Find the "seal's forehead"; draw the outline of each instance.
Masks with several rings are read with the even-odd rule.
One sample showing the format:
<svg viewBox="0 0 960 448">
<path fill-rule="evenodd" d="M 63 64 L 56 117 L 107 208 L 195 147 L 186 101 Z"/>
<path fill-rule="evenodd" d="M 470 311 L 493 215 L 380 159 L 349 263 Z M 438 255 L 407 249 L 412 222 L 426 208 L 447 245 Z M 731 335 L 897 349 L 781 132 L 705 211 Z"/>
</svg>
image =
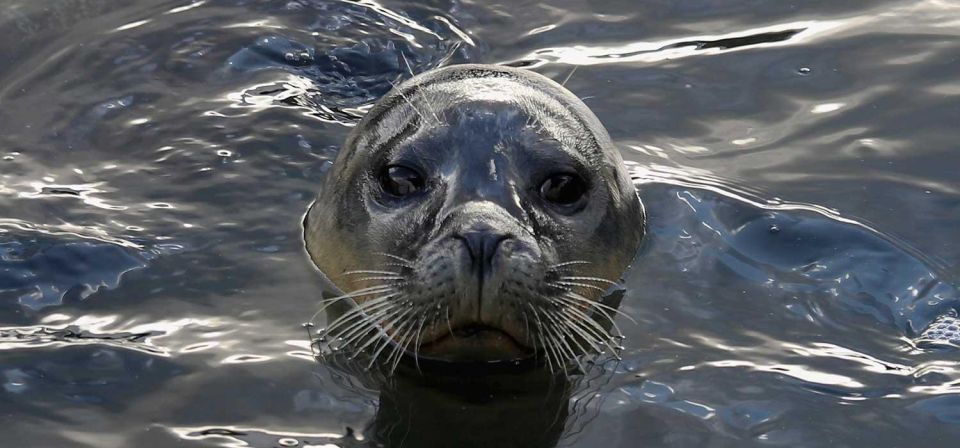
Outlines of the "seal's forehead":
<svg viewBox="0 0 960 448">
<path fill-rule="evenodd" d="M 449 123 L 455 114 L 469 108 L 482 108 L 494 106 L 502 110 L 513 109 L 522 114 L 529 123 L 560 142 L 564 147 L 586 149 L 597 146 L 596 138 L 583 121 L 568 105 L 563 97 L 571 94 L 561 91 L 547 91 L 535 88 L 519 80 L 508 78 L 467 78 L 440 81 L 424 86 L 417 86 L 392 92 L 392 105 L 380 111 L 370 124 L 379 132 L 364 132 L 357 142 L 358 146 L 373 149 L 382 147 L 399 136 L 416 134 L 419 129 L 433 125 L 443 126 Z"/>
<path fill-rule="evenodd" d="M 541 102 L 546 103 L 555 108 L 562 108 L 561 103 L 553 96 L 545 92 L 532 88 L 528 84 L 513 78 L 468 78 L 464 79 L 452 80 L 431 84 L 428 88 L 418 91 L 418 95 L 437 95 L 448 98 L 452 102 L 475 101 L 514 103 L 524 101 Z"/>
</svg>

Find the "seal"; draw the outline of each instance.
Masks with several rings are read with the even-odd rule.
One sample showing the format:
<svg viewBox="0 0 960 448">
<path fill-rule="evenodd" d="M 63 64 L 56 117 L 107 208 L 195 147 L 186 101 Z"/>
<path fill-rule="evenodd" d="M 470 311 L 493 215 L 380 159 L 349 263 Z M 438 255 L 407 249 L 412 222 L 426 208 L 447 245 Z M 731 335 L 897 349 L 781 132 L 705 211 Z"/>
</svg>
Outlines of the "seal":
<svg viewBox="0 0 960 448">
<path fill-rule="evenodd" d="M 619 153 L 601 123 L 583 102 L 560 84 L 528 70 L 490 65 L 455 65 L 420 74 L 399 85 L 379 100 L 349 134 L 304 219 L 304 240 L 311 259 L 341 294 L 325 299 L 322 310 L 345 302 L 351 305 L 335 315 L 321 331 L 324 341 L 335 349 L 370 353 L 371 362 L 387 360 L 395 368 L 402 358 L 462 363 L 542 359 L 554 370 L 583 355 L 617 351 L 618 338 L 611 329 L 616 308 L 599 300 L 614 287 L 635 256 L 644 236 L 645 217 L 643 207 Z"/>
</svg>

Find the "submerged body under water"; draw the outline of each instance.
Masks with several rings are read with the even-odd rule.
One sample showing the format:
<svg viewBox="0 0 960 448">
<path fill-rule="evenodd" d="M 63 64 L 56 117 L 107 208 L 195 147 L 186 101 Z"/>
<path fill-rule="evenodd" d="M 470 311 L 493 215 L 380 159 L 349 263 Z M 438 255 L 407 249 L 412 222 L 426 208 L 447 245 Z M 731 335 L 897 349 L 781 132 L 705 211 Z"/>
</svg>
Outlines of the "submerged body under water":
<svg viewBox="0 0 960 448">
<path fill-rule="evenodd" d="M 10 446 L 348 446 L 480 442 L 577 446 L 952 446 L 960 435 L 960 366 L 951 316 L 960 306 L 960 189 L 955 124 L 960 117 L 957 7 L 949 2 L 811 2 L 801 6 L 780 2 L 584 2 L 523 3 L 324 1 L 11 1 L 0 10 L 0 384 L 0 422 Z M 347 131 L 377 98 L 412 73 L 461 62 L 499 63 L 530 68 L 564 83 L 593 109 L 610 132 L 634 175 L 649 218 L 647 241 L 625 280 L 627 291 L 620 308 L 637 322 L 617 321 L 626 336 L 623 359 L 570 386 L 566 395 L 530 387 L 542 401 L 494 388 L 463 403 L 435 384 L 402 384 L 378 393 L 315 361 L 303 324 L 316 309 L 321 286 L 301 243 L 301 218 Z M 437 411 L 466 426 L 450 427 L 422 418 Z"/>
</svg>

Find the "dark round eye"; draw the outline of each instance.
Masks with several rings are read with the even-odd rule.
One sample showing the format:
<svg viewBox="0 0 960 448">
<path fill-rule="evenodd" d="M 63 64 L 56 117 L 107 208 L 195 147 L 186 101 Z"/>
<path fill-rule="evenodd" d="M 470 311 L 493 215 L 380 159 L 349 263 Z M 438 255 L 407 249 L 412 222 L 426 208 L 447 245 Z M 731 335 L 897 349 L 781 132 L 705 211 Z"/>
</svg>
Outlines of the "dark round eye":
<svg viewBox="0 0 960 448">
<path fill-rule="evenodd" d="M 392 165 L 384 168 L 380 175 L 380 183 L 383 190 L 388 193 L 394 196 L 401 197 L 415 193 L 423 189 L 424 185 L 424 179 L 418 172 L 408 167 L 397 165 Z"/>
<path fill-rule="evenodd" d="M 555 174 L 551 176 L 541 185 L 540 190 L 541 197 L 547 201 L 556 204 L 566 206 L 572 205 L 578 202 L 585 194 L 587 189 L 584 181 L 576 174 Z"/>
</svg>

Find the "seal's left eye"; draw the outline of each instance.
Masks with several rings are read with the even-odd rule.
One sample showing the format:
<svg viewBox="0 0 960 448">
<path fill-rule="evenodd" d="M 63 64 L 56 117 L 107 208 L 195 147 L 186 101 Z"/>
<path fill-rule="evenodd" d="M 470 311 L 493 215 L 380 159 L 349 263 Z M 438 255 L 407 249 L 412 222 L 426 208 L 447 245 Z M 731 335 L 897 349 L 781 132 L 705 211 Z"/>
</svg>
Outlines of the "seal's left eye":
<svg viewBox="0 0 960 448">
<path fill-rule="evenodd" d="M 562 173 L 564 174 L 555 174 L 545 180 L 540 189 L 540 194 L 546 200 L 552 203 L 563 206 L 571 206 L 577 204 L 584 196 L 587 190 L 585 182 L 578 175 Z"/>
<path fill-rule="evenodd" d="M 406 196 L 417 192 L 423 189 L 424 185 L 424 179 L 418 172 L 408 167 L 397 165 L 392 165 L 384 168 L 380 176 L 380 183 L 383 190 L 391 195 L 399 197 Z"/>
</svg>

